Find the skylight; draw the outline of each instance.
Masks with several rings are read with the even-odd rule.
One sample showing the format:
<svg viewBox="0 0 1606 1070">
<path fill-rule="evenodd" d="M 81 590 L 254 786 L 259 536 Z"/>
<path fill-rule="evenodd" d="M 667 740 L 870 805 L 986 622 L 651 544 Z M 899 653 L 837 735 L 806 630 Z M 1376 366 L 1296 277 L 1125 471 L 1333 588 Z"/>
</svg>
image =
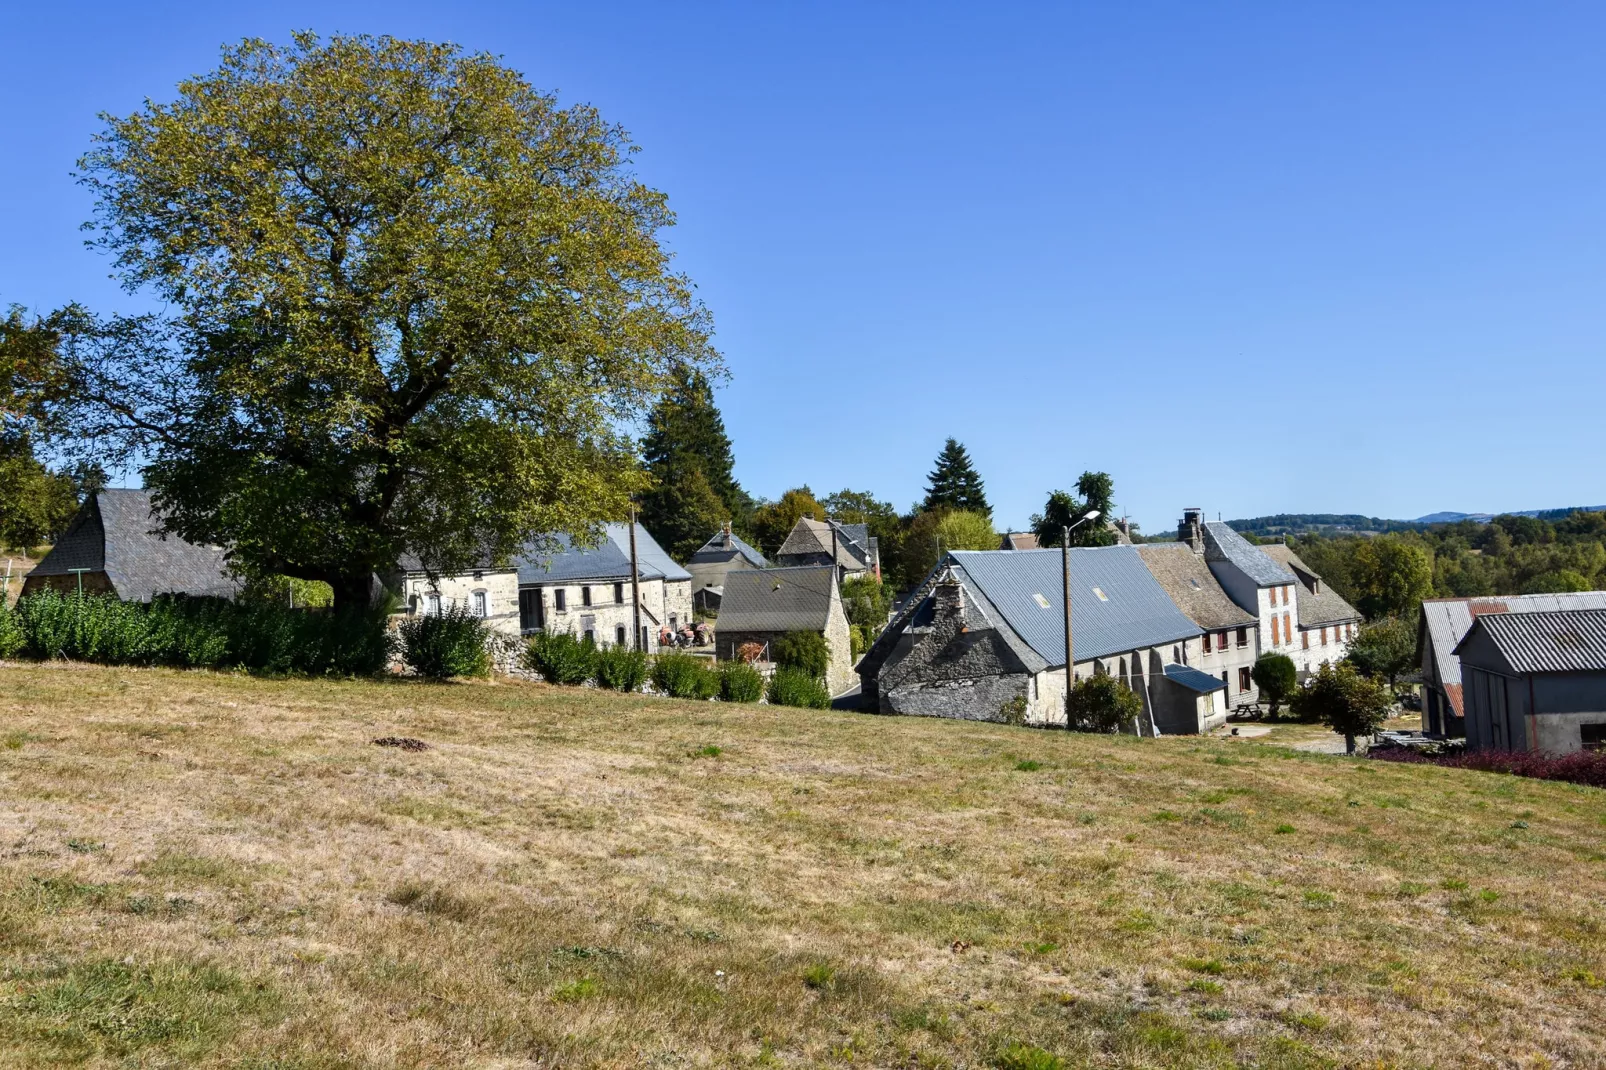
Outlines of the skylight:
<svg viewBox="0 0 1606 1070">
<path fill-rule="evenodd" d="M 1050 602 L 1040 593 L 1034 593 L 1033 598 L 1034 600 L 1041 608 L 1046 609 L 1050 608 Z"/>
<path fill-rule="evenodd" d="M 1105 602 L 1109 601 L 1108 597 L 1099 586 L 1092 587 L 1092 591 L 1099 600 Z"/>
</svg>

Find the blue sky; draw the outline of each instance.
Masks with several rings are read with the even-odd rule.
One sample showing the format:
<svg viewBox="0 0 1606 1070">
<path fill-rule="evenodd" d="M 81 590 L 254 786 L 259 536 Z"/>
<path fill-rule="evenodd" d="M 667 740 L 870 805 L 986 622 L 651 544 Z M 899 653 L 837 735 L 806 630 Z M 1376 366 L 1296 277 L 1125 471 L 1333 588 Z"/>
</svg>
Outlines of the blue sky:
<svg viewBox="0 0 1606 1070">
<path fill-rule="evenodd" d="M 141 307 L 80 244 L 90 204 L 68 175 L 105 111 L 127 113 L 215 63 L 219 44 L 253 34 L 283 41 L 294 28 L 426 37 L 493 52 L 566 101 L 591 101 L 642 145 L 637 168 L 680 213 L 669 241 L 713 313 L 732 377 L 720 394 L 743 485 L 766 496 L 807 481 L 818 492 L 852 486 L 909 506 L 947 435 L 966 443 L 986 481 L 999 526 L 1017 525 L 1086 467 L 1112 473 L 1120 506 L 1152 532 L 1193 504 L 1228 517 L 1315 510 L 1407 517 L 1441 509 L 1504 510 L 1606 502 L 1606 294 L 1606 5 L 971 4 L 83 4 L 11 8 L 0 70 L 0 300 L 43 310 L 74 298 L 101 309 Z"/>
</svg>

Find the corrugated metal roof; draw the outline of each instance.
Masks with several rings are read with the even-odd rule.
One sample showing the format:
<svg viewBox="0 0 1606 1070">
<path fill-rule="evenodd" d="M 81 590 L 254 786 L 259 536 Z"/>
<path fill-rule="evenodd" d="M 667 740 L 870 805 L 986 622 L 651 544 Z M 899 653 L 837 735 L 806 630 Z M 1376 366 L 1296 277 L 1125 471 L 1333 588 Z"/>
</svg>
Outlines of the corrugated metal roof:
<svg viewBox="0 0 1606 1070">
<path fill-rule="evenodd" d="M 835 578 L 835 568 L 825 565 L 759 570 L 737 570 L 727 574 L 716 628 L 720 633 L 781 632 L 797 630 L 822 631 L 828 624 Z"/>
<path fill-rule="evenodd" d="M 1457 655 L 1467 645 L 1468 639 L 1480 630 L 1486 634 L 1514 672 L 1527 673 L 1606 671 L 1606 609 L 1581 609 L 1575 610 L 1485 614 L 1477 618 L 1468 634 L 1456 648 Z"/>
<path fill-rule="evenodd" d="M 1454 651 L 1479 615 L 1583 609 L 1606 609 L 1606 591 L 1431 600 L 1422 602 L 1422 617 L 1426 630 L 1425 640 L 1431 647 L 1438 674 L 1457 716 L 1465 715 L 1461 700 L 1462 678 L 1460 660 Z"/>
<path fill-rule="evenodd" d="M 1206 522 L 1203 526 L 1206 545 L 1206 559 L 1212 561 L 1224 561 L 1233 565 L 1259 586 L 1279 586 L 1296 582 L 1293 573 L 1248 542 L 1237 532 L 1224 522 Z"/>
<path fill-rule="evenodd" d="M 1163 666 L 1164 677 L 1201 694 L 1227 689 L 1227 684 L 1217 677 L 1193 667 L 1174 663 Z"/>
<path fill-rule="evenodd" d="M 1181 613 L 1143 563 L 1134 546 L 1071 549 L 1072 603 L 1072 632 L 1077 660 L 1142 649 L 1201 634 L 1201 629 Z M 954 551 L 948 555 L 1026 643 L 1050 666 L 1064 666 L 1063 586 L 1060 550 Z"/>
</svg>

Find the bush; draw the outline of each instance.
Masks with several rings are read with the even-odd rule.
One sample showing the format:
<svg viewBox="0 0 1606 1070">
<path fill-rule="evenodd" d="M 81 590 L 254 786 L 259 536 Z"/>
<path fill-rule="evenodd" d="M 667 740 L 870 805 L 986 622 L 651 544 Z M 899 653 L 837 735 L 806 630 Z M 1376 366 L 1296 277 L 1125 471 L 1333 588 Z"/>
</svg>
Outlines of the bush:
<svg viewBox="0 0 1606 1070">
<path fill-rule="evenodd" d="M 1372 748 L 1367 756 L 1374 759 L 1406 763 L 1431 764 L 1443 767 L 1500 773 L 1545 780 L 1561 781 L 1606 789 L 1606 751 L 1580 751 L 1560 756 L 1521 752 L 1499 751 L 1482 751 L 1435 755 L 1424 753 L 1415 748 L 1390 746 Z"/>
<path fill-rule="evenodd" d="M 1270 703 L 1269 715 L 1273 720 L 1277 717 L 1279 705 L 1294 694 L 1297 684 L 1297 670 L 1292 660 L 1284 654 L 1266 653 L 1259 658 L 1252 669 L 1251 678 L 1261 693 Z"/>
<path fill-rule="evenodd" d="M 1142 701 L 1125 683 L 1113 676 L 1097 674 L 1076 682 L 1071 694 L 1070 713 L 1074 728 L 1081 731 L 1110 733 L 1115 732 L 1142 714 Z"/>
<path fill-rule="evenodd" d="M 25 639 L 21 624 L 15 611 L 6 604 L 2 592 L 0 592 L 0 658 L 9 658 L 22 651 L 25 646 Z"/>
<path fill-rule="evenodd" d="M 807 631 L 792 631 L 774 641 L 771 652 L 772 660 L 779 666 L 795 669 L 821 680 L 825 678 L 829 666 L 830 650 L 822 633 Z"/>
<path fill-rule="evenodd" d="M 770 703 L 775 705 L 807 708 L 826 709 L 830 708 L 830 696 L 819 679 L 807 672 L 796 668 L 781 667 L 776 670 L 769 683 L 767 694 Z"/>
<path fill-rule="evenodd" d="M 543 633 L 532 636 L 527 647 L 526 660 L 529 667 L 537 671 L 549 683 L 573 686 L 583 684 L 595 675 L 597 666 L 597 649 L 589 638 L 582 640 L 569 633 Z"/>
<path fill-rule="evenodd" d="M 14 612 L 27 653 L 39 658 L 66 658 L 110 664 L 161 665 L 188 668 L 242 668 L 257 672 L 320 675 L 373 675 L 388 667 L 393 645 L 381 610 L 306 611 L 276 605 L 239 603 L 215 598 L 160 596 L 149 603 L 125 602 L 109 596 L 68 595 L 43 590 L 19 600 Z"/>
<path fill-rule="evenodd" d="M 658 655 L 653 661 L 652 678 L 655 687 L 661 692 L 676 698 L 695 699 L 708 699 L 718 694 L 721 687 L 721 675 L 707 665 L 705 659 L 688 654 L 676 652 Z"/>
<path fill-rule="evenodd" d="M 443 613 L 419 616 L 405 621 L 400 628 L 403 661 L 420 676 L 430 679 L 446 679 L 454 677 L 489 676 L 490 657 L 487 647 L 488 631 L 481 619 L 471 614 L 466 607 L 454 606 Z"/>
<path fill-rule="evenodd" d="M 598 651 L 596 662 L 596 680 L 602 687 L 624 692 L 638 692 L 648 677 L 649 664 L 647 654 L 622 645 Z"/>
<path fill-rule="evenodd" d="M 762 674 L 751 665 L 741 661 L 723 663 L 719 668 L 720 687 L 719 696 L 723 701 L 730 702 L 753 703 L 759 701 L 764 692 L 764 682 Z"/>
</svg>

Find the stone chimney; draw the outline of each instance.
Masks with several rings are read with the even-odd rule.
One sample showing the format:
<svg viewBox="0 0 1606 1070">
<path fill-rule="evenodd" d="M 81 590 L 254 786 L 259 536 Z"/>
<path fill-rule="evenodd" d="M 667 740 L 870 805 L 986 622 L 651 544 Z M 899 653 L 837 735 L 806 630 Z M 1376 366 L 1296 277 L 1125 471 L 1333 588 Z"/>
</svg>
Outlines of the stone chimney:
<svg viewBox="0 0 1606 1070">
<path fill-rule="evenodd" d="M 1204 542 L 1202 526 L 1202 508 L 1192 507 L 1184 509 L 1184 515 L 1178 526 L 1178 540 L 1188 544 L 1195 554 L 1202 555 L 1204 551 Z"/>
<path fill-rule="evenodd" d="M 728 520 L 723 524 L 722 531 L 722 549 L 729 550 L 733 548 L 733 543 L 732 538 L 733 534 L 732 529 L 732 521 Z"/>
<path fill-rule="evenodd" d="M 963 588 L 950 571 L 935 585 L 933 592 L 933 623 L 963 621 L 965 613 Z"/>
</svg>

